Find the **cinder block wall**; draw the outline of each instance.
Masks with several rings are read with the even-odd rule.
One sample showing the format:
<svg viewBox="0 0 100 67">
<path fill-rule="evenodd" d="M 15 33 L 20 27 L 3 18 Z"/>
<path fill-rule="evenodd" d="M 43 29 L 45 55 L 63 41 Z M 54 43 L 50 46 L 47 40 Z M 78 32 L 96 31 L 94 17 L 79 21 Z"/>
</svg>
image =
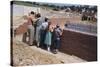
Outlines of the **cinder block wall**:
<svg viewBox="0 0 100 67">
<path fill-rule="evenodd" d="M 60 51 L 61 51 L 68 54 L 75 55 L 79 57 L 88 61 L 96 61 L 97 59 L 97 36 L 94 36 L 80 33 L 74 32 L 75 31 L 64 30 L 61 41 L 61 46 Z"/>
</svg>

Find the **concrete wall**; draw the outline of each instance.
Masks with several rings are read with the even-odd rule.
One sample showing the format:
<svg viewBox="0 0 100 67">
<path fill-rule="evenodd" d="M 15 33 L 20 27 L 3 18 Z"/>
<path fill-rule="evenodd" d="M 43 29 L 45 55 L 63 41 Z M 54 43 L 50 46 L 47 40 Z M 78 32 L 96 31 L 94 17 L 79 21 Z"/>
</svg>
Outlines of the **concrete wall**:
<svg viewBox="0 0 100 67">
<path fill-rule="evenodd" d="M 76 32 L 68 30 L 64 30 L 62 37 L 62 41 L 60 51 L 64 52 L 65 53 L 72 54 L 70 55 L 75 55 L 79 57 L 88 61 L 96 61 L 97 59 L 97 36 L 89 35 Z"/>
</svg>

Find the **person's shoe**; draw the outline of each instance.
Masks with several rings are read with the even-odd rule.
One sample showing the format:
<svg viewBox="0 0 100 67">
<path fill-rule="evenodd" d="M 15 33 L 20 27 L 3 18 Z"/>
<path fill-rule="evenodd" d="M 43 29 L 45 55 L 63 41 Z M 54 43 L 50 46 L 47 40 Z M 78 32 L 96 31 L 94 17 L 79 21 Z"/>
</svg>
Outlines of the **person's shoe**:
<svg viewBox="0 0 100 67">
<path fill-rule="evenodd" d="M 29 46 L 33 46 L 33 44 L 29 44 Z"/>
<path fill-rule="evenodd" d="M 39 47 L 39 43 L 37 43 L 37 47 Z"/>
<path fill-rule="evenodd" d="M 55 51 L 52 53 L 57 54 L 57 52 Z"/>
<path fill-rule="evenodd" d="M 47 50 L 50 52 L 50 48 L 49 46 Z"/>
<path fill-rule="evenodd" d="M 55 50 L 52 52 L 55 54 L 57 54 L 57 51 Z"/>
<path fill-rule="evenodd" d="M 56 54 L 58 53 L 58 49 L 55 49 L 53 53 Z"/>
<path fill-rule="evenodd" d="M 33 46 L 33 43 L 29 42 L 28 41 L 29 46 Z"/>
<path fill-rule="evenodd" d="M 56 52 L 58 52 L 58 49 L 56 49 Z"/>
</svg>

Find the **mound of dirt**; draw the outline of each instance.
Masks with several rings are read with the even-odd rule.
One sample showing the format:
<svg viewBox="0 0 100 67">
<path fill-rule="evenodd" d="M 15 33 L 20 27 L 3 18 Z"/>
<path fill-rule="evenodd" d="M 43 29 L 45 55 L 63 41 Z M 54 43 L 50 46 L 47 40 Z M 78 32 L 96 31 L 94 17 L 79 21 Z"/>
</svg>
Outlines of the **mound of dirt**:
<svg viewBox="0 0 100 67">
<path fill-rule="evenodd" d="M 13 45 L 13 49 L 11 49 L 13 52 L 12 58 L 13 62 L 13 65 L 16 66 L 26 66 L 39 65 L 54 64 L 60 64 L 69 63 L 73 63 L 86 62 L 86 61 L 77 57 L 73 55 L 63 54 L 65 53 L 58 52 L 58 54 L 54 54 L 45 50 L 41 49 L 42 48 L 38 48 L 35 46 L 30 46 L 27 44 L 20 41 L 14 40 Z"/>
<path fill-rule="evenodd" d="M 47 64 L 56 64 L 59 63 L 57 64 L 62 63 L 61 61 L 54 56 L 50 54 L 46 53 L 43 53 L 34 49 L 31 49 L 30 46 L 23 44 L 19 42 L 18 43 L 14 43 L 13 46 L 13 65 L 16 66 L 21 66 L 25 65 L 23 66 L 30 65 L 34 65 Z"/>
</svg>

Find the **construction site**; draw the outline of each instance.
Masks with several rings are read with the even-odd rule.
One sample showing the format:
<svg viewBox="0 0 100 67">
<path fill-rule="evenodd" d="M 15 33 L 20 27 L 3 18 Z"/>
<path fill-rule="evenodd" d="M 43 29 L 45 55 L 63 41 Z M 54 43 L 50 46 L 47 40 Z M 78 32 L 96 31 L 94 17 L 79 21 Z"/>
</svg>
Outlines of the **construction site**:
<svg viewBox="0 0 100 67">
<path fill-rule="evenodd" d="M 54 10 L 48 7 L 40 6 L 36 5 L 30 6 L 21 5 L 17 4 L 12 3 L 14 4 L 11 4 L 11 39 L 11 65 L 16 66 L 25 66 L 40 65 L 55 64 L 59 64 L 76 63 L 80 63 L 93 61 L 97 61 L 97 19 L 94 18 L 93 22 L 92 20 L 91 22 L 91 18 L 88 22 L 87 20 L 83 21 L 82 20 L 83 13 L 81 13 L 74 11 L 75 12 L 71 11 L 72 10 L 66 12 L 65 9 L 61 10 Z M 26 25 L 25 21 L 23 17 L 29 15 L 27 14 L 31 11 L 35 11 L 33 12 L 40 13 L 41 15 L 41 16 L 49 18 L 53 27 L 54 26 L 57 24 L 61 24 L 60 25 L 63 30 L 62 36 L 61 39 L 61 46 L 59 51 L 58 54 L 54 54 L 43 49 L 39 48 L 38 49 L 35 45 L 31 46 L 30 46 L 22 41 L 23 37 L 23 33 L 25 32 Z M 67 28 L 66 26 L 67 23 Z M 91 17 L 90 15 L 89 17 Z M 16 29 L 16 33 L 15 31 Z"/>
</svg>

